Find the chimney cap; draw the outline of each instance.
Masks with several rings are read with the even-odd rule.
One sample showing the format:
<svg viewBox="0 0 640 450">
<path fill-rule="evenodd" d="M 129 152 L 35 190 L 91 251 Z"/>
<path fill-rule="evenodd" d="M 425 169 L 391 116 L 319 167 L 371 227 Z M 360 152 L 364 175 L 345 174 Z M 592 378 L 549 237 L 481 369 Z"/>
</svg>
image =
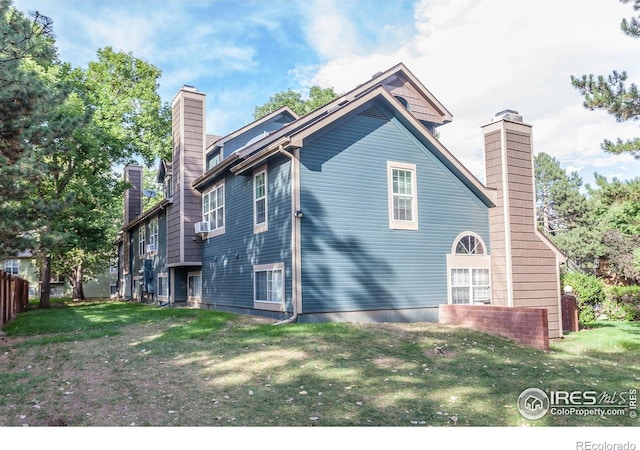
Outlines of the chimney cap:
<svg viewBox="0 0 640 450">
<path fill-rule="evenodd" d="M 494 119 L 494 121 L 503 120 L 509 120 L 514 122 L 518 122 L 522 123 L 523 121 L 522 115 L 520 115 L 517 111 L 510 109 L 506 109 L 504 110 L 499 112 L 495 114 Z"/>
</svg>

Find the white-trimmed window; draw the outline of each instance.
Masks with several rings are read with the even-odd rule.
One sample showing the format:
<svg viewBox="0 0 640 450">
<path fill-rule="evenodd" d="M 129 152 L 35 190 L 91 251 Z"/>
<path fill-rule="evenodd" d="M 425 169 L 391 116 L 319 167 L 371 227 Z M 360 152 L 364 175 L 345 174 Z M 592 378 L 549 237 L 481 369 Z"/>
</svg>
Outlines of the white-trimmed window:
<svg viewBox="0 0 640 450">
<path fill-rule="evenodd" d="M 490 272 L 491 258 L 481 237 L 474 232 L 463 232 L 457 236 L 452 247 L 451 254 L 447 255 L 447 264 L 449 276 L 448 282 L 449 290 L 449 304 L 491 304 L 491 276 Z"/>
<path fill-rule="evenodd" d="M 146 228 L 144 224 L 143 223 L 139 229 L 139 241 L 138 239 L 139 247 L 139 257 L 144 257 L 146 253 Z"/>
<path fill-rule="evenodd" d="M 203 194 L 202 202 L 203 206 L 203 222 L 209 222 L 209 230 L 215 234 L 220 234 L 224 233 L 225 227 L 225 196 L 224 189 L 225 185 L 223 180 L 210 189 L 210 190 Z"/>
<path fill-rule="evenodd" d="M 187 285 L 188 299 L 192 301 L 197 301 L 201 300 L 202 284 L 202 272 L 189 272 L 187 278 Z"/>
<path fill-rule="evenodd" d="M 418 230 L 417 184 L 416 165 L 412 164 L 387 161 L 388 188 L 389 216 L 389 227 L 393 229 L 414 230 Z"/>
<path fill-rule="evenodd" d="M 148 238 L 149 253 L 156 253 L 158 250 L 158 235 L 159 231 L 158 224 L 158 220 L 159 219 L 155 218 L 149 222 L 149 240 Z"/>
<path fill-rule="evenodd" d="M 258 265 L 254 265 L 254 303 L 260 303 L 264 305 L 271 304 L 275 304 L 280 305 L 284 304 L 285 296 L 285 278 L 284 263 L 274 263 L 276 264 Z"/>
<path fill-rule="evenodd" d="M 19 273 L 20 260 L 18 259 L 6 259 L 4 262 L 4 271 L 7 273 L 14 275 L 18 275 Z"/>
<path fill-rule="evenodd" d="M 488 268 L 453 268 L 450 273 L 451 279 L 451 304 L 486 304 L 490 303 L 490 276 Z"/>
<path fill-rule="evenodd" d="M 268 230 L 268 214 L 267 191 L 267 169 L 265 165 L 255 171 L 253 177 L 253 191 L 254 233 L 260 233 Z"/>
<path fill-rule="evenodd" d="M 167 273 L 159 273 L 158 276 L 157 294 L 159 298 L 164 299 L 168 298 L 168 278 Z"/>
</svg>

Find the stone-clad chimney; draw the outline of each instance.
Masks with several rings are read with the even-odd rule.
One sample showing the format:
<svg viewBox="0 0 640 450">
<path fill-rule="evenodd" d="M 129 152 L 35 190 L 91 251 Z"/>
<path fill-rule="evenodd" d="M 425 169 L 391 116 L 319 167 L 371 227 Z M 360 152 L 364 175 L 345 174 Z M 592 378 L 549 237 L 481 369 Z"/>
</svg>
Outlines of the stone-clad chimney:
<svg viewBox="0 0 640 450">
<path fill-rule="evenodd" d="M 512 110 L 506 110 L 497 114 L 491 123 L 483 126 L 485 148 L 486 186 L 497 189 L 497 206 L 490 209 L 492 271 L 492 304 L 503 306 L 546 308 L 548 313 L 549 337 L 562 337 L 560 294 L 559 263 L 565 258 L 559 251 L 536 227 L 534 168 L 532 144 L 532 126 L 524 123 L 521 115 Z"/>
<path fill-rule="evenodd" d="M 134 220 L 142 214 L 143 207 L 142 190 L 142 166 L 131 164 L 133 165 L 127 165 L 124 169 L 124 181 L 129 183 L 132 185 L 125 191 L 124 198 L 124 223 L 125 225 Z"/>
</svg>

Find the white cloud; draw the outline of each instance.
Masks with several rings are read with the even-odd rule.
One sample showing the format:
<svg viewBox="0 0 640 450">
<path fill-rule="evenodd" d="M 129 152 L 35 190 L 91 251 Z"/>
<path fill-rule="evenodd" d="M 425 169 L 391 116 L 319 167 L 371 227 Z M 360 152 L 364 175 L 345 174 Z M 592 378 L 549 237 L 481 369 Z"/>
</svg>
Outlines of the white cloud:
<svg viewBox="0 0 640 450">
<path fill-rule="evenodd" d="M 637 123 L 617 124 L 613 118 L 602 112 L 590 112 L 581 107 L 581 96 L 571 85 L 569 76 L 587 73 L 607 74 L 614 69 L 625 69 L 636 78 L 640 78 L 640 59 L 638 55 L 638 41 L 627 37 L 619 30 L 620 19 L 634 14 L 630 7 L 611 0 L 585 2 L 577 0 L 522 2 L 503 0 L 470 0 L 453 2 L 445 0 L 424 0 L 415 4 L 414 20 L 416 33 L 413 39 L 398 43 L 394 51 L 362 55 L 355 53 L 338 55 L 319 67 L 313 76 L 312 82 L 344 91 L 352 88 L 375 73 L 402 61 L 454 115 L 454 122 L 441 128 L 442 142 L 482 180 L 484 173 L 480 127 L 491 120 L 493 114 L 506 108 L 517 109 L 534 128 L 534 148 L 557 157 L 565 166 L 588 167 L 580 162 L 588 158 L 590 168 L 597 167 L 609 173 L 637 174 L 640 163 L 630 158 L 604 154 L 600 147 L 603 138 L 629 137 L 638 135 Z M 618 170 L 619 165 L 625 165 L 632 170 Z"/>
</svg>

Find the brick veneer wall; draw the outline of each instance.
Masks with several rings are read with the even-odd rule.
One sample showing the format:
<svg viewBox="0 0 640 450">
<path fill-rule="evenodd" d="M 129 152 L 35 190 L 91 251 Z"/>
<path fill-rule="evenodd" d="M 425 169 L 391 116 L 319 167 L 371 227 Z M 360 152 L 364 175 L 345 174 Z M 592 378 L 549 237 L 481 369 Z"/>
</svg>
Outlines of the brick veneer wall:
<svg viewBox="0 0 640 450">
<path fill-rule="evenodd" d="M 471 305 L 440 305 L 439 311 L 440 315 L 439 323 L 458 325 L 501 336 L 512 340 L 519 344 L 545 351 L 549 350 L 549 335 L 547 310 L 540 308 L 508 307 Z"/>
<path fill-rule="evenodd" d="M 563 332 L 572 332 L 579 331 L 578 312 L 576 296 L 569 294 L 563 294 L 561 298 L 562 316 Z"/>
</svg>

